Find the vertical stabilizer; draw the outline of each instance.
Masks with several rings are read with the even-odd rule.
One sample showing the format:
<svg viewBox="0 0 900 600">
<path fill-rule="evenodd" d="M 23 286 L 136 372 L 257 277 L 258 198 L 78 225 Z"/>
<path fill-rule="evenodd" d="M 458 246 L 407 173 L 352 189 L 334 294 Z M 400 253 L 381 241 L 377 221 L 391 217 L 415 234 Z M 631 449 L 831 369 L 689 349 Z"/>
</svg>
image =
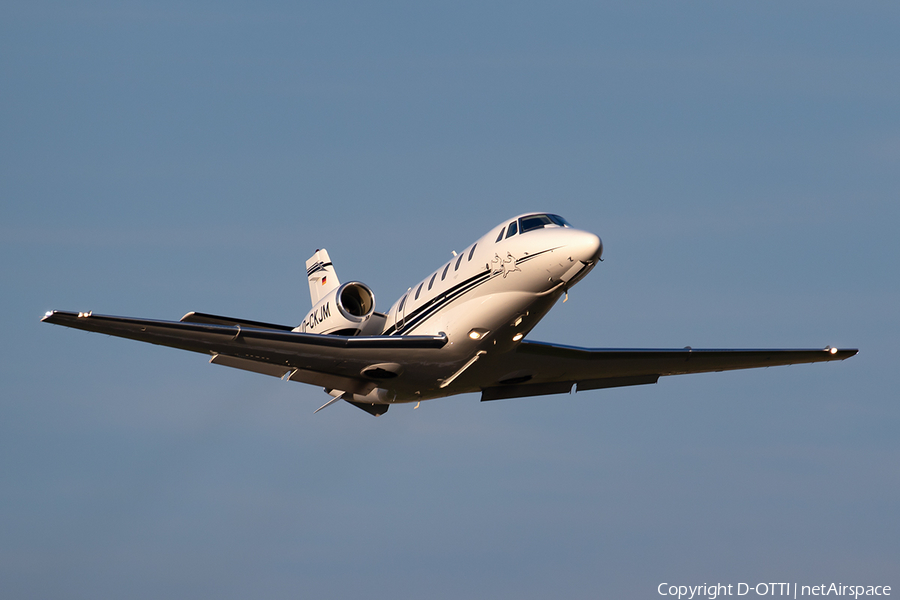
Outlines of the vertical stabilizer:
<svg viewBox="0 0 900 600">
<path fill-rule="evenodd" d="M 321 249 L 316 251 L 314 255 L 306 261 L 307 270 L 312 306 L 315 307 L 319 302 L 323 298 L 329 293 L 340 285 L 330 258 L 326 249 Z"/>
</svg>

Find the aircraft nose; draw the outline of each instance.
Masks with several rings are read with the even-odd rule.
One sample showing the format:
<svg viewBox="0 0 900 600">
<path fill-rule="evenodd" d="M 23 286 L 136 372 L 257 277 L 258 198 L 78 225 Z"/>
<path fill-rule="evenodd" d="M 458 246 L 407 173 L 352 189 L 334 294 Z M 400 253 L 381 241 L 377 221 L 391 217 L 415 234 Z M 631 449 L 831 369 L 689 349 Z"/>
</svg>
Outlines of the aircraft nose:
<svg viewBox="0 0 900 600">
<path fill-rule="evenodd" d="M 578 231 L 576 236 L 571 245 L 573 253 L 578 260 L 585 263 L 592 263 L 599 259 L 602 255 L 603 247 L 601 239 L 596 235 L 592 233 L 584 231 Z"/>
</svg>

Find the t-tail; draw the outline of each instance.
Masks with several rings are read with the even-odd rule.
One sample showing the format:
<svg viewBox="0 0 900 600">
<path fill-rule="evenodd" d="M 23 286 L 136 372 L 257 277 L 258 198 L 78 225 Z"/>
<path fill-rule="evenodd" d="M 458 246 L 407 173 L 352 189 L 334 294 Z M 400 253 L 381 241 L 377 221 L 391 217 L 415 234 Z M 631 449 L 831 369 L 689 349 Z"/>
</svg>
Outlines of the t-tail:
<svg viewBox="0 0 900 600">
<path fill-rule="evenodd" d="M 300 324 L 292 330 L 296 332 L 338 335 L 342 336 L 379 335 L 384 331 L 385 315 L 374 312 L 375 301 L 374 294 L 365 284 L 357 281 L 351 281 L 341 285 L 326 249 L 319 249 L 306 261 L 312 308 Z"/>
<path fill-rule="evenodd" d="M 328 253 L 326 249 L 319 249 L 306 262 L 312 307 L 315 306 L 331 292 L 340 286 L 340 284 Z"/>
</svg>

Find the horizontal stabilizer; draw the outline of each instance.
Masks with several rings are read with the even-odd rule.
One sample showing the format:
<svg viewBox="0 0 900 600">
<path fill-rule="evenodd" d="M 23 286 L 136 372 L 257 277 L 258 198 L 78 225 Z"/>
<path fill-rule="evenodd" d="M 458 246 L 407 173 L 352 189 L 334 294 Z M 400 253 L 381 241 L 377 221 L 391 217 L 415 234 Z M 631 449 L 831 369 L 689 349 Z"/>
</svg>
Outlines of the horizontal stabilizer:
<svg viewBox="0 0 900 600">
<path fill-rule="evenodd" d="M 386 413 L 391 405 L 387 404 L 372 404 L 345 400 L 350 404 L 365 411 L 374 416 L 380 416 Z"/>
</svg>

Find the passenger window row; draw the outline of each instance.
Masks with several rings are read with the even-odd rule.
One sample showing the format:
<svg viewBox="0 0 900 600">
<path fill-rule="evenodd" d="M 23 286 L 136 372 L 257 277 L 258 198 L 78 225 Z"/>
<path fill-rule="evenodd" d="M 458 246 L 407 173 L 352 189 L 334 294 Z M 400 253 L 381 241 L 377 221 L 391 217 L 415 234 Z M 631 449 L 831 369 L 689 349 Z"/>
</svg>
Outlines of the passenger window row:
<svg viewBox="0 0 900 600">
<path fill-rule="evenodd" d="M 538 214 L 525 216 L 511 222 L 506 226 L 501 227 L 499 234 L 494 243 L 514 236 L 518 233 L 523 233 L 547 227 L 572 227 L 565 219 L 557 215 L 549 214 Z M 464 251 L 457 256 L 453 271 L 458 271 L 466 252 Z M 451 265 L 454 261 L 450 260 L 441 271 L 441 281 L 445 280 Z M 427 291 L 431 291 L 435 282 L 438 272 L 436 271 L 428 281 Z M 425 284 L 424 280 L 418 286 L 414 295 L 414 300 L 418 300 Z M 467 262 L 472 261 L 477 243 L 468 250 Z M 402 312 L 409 293 L 407 293 L 401 300 L 398 310 Z"/>
<path fill-rule="evenodd" d="M 462 261 L 466 254 L 465 250 L 461 254 L 459 254 L 454 267 L 454 271 L 458 271 Z M 450 267 L 453 262 L 452 260 L 446 264 L 441 273 L 441 281 L 445 280 Z M 418 300 L 425 284 L 424 280 L 418 286 L 414 295 L 414 300 Z M 438 272 L 435 272 L 428 281 L 427 290 L 431 291 L 437 276 Z M 477 244 L 476 242 L 468 251 L 467 262 L 472 261 Z M 398 310 L 402 311 L 403 307 L 408 296 L 408 293 L 401 301 Z"/>
</svg>

